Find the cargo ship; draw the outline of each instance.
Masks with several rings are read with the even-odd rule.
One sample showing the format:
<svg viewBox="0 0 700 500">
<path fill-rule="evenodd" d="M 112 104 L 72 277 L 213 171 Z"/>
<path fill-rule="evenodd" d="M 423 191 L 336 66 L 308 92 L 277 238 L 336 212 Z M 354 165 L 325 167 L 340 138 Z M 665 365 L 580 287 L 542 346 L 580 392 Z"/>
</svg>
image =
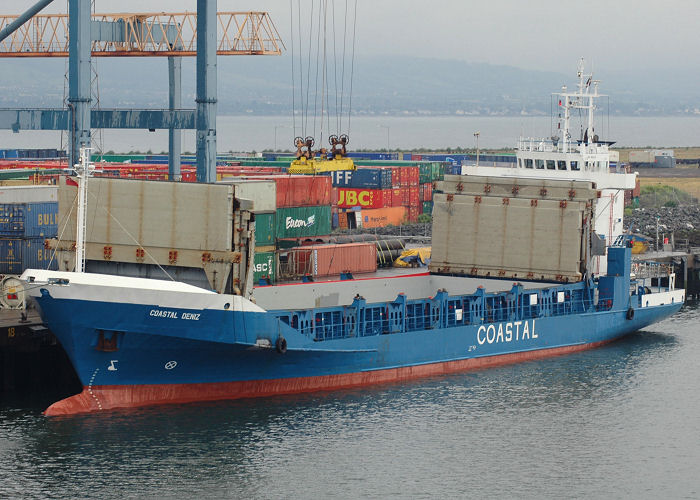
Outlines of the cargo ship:
<svg viewBox="0 0 700 500">
<path fill-rule="evenodd" d="M 607 249 L 607 274 L 594 277 L 590 267 L 597 250 L 592 236 L 598 191 L 594 182 L 577 180 L 543 180 L 447 175 L 435 195 L 432 258 L 428 273 L 251 287 L 254 249 L 241 246 L 238 253 L 205 256 L 222 272 L 234 265 L 240 272 L 230 293 L 219 293 L 182 282 L 78 272 L 84 268 L 85 248 L 80 228 L 82 217 L 91 215 L 86 203 L 78 212 L 77 240 L 63 252 L 75 252 L 74 272 L 30 269 L 22 274 L 27 294 L 35 299 L 45 323 L 62 343 L 84 387 L 81 393 L 50 405 L 46 415 L 62 415 L 158 404 L 245 398 L 354 387 L 406 380 L 564 354 L 599 346 L 674 314 L 684 304 L 685 292 L 676 288 L 673 274 L 664 286 L 644 282 L 631 275 L 631 249 L 622 239 Z M 147 189 L 164 190 L 170 183 L 142 182 L 138 189 L 132 187 L 119 202 L 129 209 L 149 199 Z M 88 164 L 84 163 L 77 199 L 87 200 Z M 221 186 L 202 186 L 208 192 L 207 207 Z M 116 246 L 103 249 L 107 258 L 121 251 Z M 107 183 L 97 191 L 111 197 Z M 144 249 L 138 248 L 135 257 L 143 259 Z M 219 281 L 225 291 L 226 279 Z"/>
</svg>

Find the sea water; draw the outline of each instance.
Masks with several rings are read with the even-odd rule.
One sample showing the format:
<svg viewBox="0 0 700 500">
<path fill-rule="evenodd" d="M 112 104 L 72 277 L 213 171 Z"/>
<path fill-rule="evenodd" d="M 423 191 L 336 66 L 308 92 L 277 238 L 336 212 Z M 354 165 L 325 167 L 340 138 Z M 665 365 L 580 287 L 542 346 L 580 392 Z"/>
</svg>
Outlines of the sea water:
<svg viewBox="0 0 700 500">
<path fill-rule="evenodd" d="M 49 419 L 40 414 L 52 394 L 39 394 L 0 404 L 0 497 L 121 498 L 485 498 L 700 498 L 700 306 L 687 304 L 676 316 L 603 347 L 575 354 L 460 374 L 360 389 L 238 401 L 155 407 Z"/>
</svg>

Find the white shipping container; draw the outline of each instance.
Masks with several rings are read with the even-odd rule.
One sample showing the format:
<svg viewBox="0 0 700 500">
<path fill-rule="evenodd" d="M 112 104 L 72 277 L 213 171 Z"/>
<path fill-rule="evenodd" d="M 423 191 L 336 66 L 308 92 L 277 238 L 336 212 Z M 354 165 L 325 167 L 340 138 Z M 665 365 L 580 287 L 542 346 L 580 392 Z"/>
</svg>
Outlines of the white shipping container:
<svg viewBox="0 0 700 500">
<path fill-rule="evenodd" d="M 58 186 L 32 186 L 4 186 L 0 187 L 0 204 L 13 203 L 58 202 Z"/>
<path fill-rule="evenodd" d="M 235 186 L 236 199 L 247 199 L 253 201 L 253 213 L 260 213 L 273 212 L 277 209 L 276 204 L 276 183 L 274 180 L 252 179 L 241 179 L 236 178 L 232 179 L 225 179 L 219 183 L 230 184 Z"/>
</svg>

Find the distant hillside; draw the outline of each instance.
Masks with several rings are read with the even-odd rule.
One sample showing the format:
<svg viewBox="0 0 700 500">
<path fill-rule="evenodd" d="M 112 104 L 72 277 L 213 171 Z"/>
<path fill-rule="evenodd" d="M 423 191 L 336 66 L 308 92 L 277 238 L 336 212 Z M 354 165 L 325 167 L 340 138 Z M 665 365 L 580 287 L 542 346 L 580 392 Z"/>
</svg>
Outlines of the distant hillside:
<svg viewBox="0 0 700 500">
<path fill-rule="evenodd" d="M 352 103 L 354 112 L 360 114 L 422 115 L 427 114 L 468 114 L 491 115 L 549 114 L 553 100 L 550 94 L 559 90 L 562 84 L 574 85 L 573 75 L 522 69 L 512 67 L 444 60 L 403 57 L 362 57 L 355 61 Z M 219 57 L 218 92 L 220 114 L 289 114 L 292 110 L 292 85 L 291 58 L 287 55 L 280 57 Z M 660 70 L 656 72 L 618 73 L 595 75 L 602 79 L 601 92 L 610 95 L 610 113 L 615 114 L 700 114 L 700 87 L 696 86 L 700 72 L 692 70 L 671 74 Z M 167 62 L 165 58 L 97 58 L 96 62 L 101 107 L 165 107 L 167 103 Z M 63 59 L 4 59 L 0 86 L 0 107 L 33 106 L 61 106 L 64 94 L 66 63 Z M 195 90 L 194 58 L 187 58 L 183 65 L 183 107 L 193 107 Z M 329 103 L 335 107 L 335 86 L 331 76 L 336 69 L 329 63 Z M 346 61 L 345 105 L 347 104 L 350 63 Z M 312 70 L 310 96 L 314 96 L 315 74 Z M 295 79 L 298 87 L 299 71 L 295 68 Z M 298 89 L 295 108 L 300 109 Z"/>
</svg>

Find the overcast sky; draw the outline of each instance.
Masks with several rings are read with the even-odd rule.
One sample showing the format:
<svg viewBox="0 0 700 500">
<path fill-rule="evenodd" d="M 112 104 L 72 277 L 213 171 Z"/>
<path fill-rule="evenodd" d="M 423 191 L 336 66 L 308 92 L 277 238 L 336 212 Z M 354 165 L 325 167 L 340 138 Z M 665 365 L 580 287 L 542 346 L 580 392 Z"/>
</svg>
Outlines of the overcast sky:
<svg viewBox="0 0 700 500">
<path fill-rule="evenodd" d="M 583 55 L 596 72 L 646 68 L 657 69 L 700 68 L 700 0 L 645 1 L 641 0 L 591 0 L 574 2 L 569 0 L 488 0 L 476 1 L 358 0 L 356 55 L 412 55 L 516 66 L 522 68 L 572 73 L 579 58 Z M 290 0 L 218 0 L 218 11 L 264 10 L 269 12 L 286 44 L 290 47 Z M 196 0 L 96 0 L 96 12 L 161 12 L 196 11 Z M 34 4 L 36 0 L 13 0 L 2 2 L 5 12 L 17 14 Z M 56 0 L 42 12 L 67 12 L 67 0 Z M 336 13 L 345 9 L 345 0 L 335 0 Z M 308 9 L 312 0 L 292 0 L 295 7 L 298 1 Z M 347 0 L 351 10 L 355 0 Z"/>
</svg>

